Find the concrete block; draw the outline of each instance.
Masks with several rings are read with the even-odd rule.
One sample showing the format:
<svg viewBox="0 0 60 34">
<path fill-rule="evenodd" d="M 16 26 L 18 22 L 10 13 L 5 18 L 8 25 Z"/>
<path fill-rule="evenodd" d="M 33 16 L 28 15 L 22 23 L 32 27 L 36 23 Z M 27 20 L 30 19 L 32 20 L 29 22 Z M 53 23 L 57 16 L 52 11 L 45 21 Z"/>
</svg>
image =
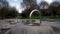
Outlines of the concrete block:
<svg viewBox="0 0 60 34">
<path fill-rule="evenodd" d="M 54 33 L 53 29 L 49 26 L 27 26 L 24 28 L 24 32 L 22 33 L 27 34 L 53 34 Z"/>
</svg>

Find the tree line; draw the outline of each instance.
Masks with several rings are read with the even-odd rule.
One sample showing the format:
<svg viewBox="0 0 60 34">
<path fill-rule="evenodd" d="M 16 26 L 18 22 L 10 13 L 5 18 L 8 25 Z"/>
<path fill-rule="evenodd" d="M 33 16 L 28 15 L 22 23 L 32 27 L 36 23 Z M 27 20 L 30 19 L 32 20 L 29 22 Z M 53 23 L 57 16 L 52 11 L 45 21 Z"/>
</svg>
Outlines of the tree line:
<svg viewBox="0 0 60 34">
<path fill-rule="evenodd" d="M 0 19 L 11 18 L 16 18 L 18 14 L 18 12 L 15 7 L 13 7 L 9 6 L 9 3 L 5 0 L 0 0 Z"/>
<path fill-rule="evenodd" d="M 23 17 L 21 18 L 29 18 L 29 16 L 30 12 L 34 9 L 38 9 L 41 13 L 42 17 L 51 18 L 60 18 L 60 2 L 56 2 L 58 1 L 53 2 L 50 4 L 46 3 L 48 2 L 43 1 L 42 2 L 37 5 L 38 4 L 34 5 L 29 6 L 31 7 L 26 7 L 26 9 L 22 12 L 21 16 Z M 34 19 L 35 17 L 39 18 L 39 13 L 35 12 L 34 12 L 32 16 Z"/>
<path fill-rule="evenodd" d="M 56 1 L 51 3 L 51 4 L 46 3 L 48 2 L 43 1 L 38 4 L 34 2 L 36 1 L 31 0 L 33 1 L 29 0 L 26 0 L 26 4 L 24 1 L 23 3 L 26 8 L 25 7 L 24 11 L 21 12 L 23 13 L 18 13 L 18 12 L 15 7 L 10 7 L 8 2 L 5 0 L 0 0 L 0 19 L 11 18 L 29 18 L 29 15 L 32 10 L 37 9 L 41 12 L 41 17 L 44 18 L 42 17 L 51 18 L 60 18 L 60 2 L 56 2 Z M 38 12 L 34 12 L 32 16 L 32 18 L 38 18 L 39 20 L 39 16 L 40 16 Z M 22 5 L 22 7 L 23 7 L 23 6 Z"/>
</svg>

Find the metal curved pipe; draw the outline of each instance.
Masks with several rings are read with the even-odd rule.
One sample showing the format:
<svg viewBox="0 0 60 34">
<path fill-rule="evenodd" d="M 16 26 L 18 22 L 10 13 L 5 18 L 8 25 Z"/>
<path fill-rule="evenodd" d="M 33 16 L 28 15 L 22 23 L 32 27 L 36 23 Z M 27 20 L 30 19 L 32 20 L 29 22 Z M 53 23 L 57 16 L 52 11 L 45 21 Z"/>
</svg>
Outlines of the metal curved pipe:
<svg viewBox="0 0 60 34">
<path fill-rule="evenodd" d="M 40 25 L 41 23 L 41 12 L 39 10 L 35 9 L 33 10 L 32 10 L 29 16 L 30 18 L 30 24 L 31 22 L 31 17 L 33 13 L 37 11 L 39 13 L 40 17 Z"/>
</svg>

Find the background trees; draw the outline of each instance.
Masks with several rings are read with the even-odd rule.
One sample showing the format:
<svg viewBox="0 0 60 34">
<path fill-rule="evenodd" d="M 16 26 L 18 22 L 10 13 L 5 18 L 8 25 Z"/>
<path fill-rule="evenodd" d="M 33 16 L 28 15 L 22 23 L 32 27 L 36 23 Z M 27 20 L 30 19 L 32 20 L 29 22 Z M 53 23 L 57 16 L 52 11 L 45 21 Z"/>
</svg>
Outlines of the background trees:
<svg viewBox="0 0 60 34">
<path fill-rule="evenodd" d="M 24 19 L 25 18 L 27 17 L 28 19 L 30 12 L 34 9 L 38 9 L 39 7 L 36 2 L 36 0 L 23 0 L 23 4 L 25 4 L 26 8 L 22 13 L 21 15 Z M 34 15 L 36 15 L 35 13 Z"/>
<path fill-rule="evenodd" d="M 59 17 L 60 18 L 60 3 L 59 2 L 53 2 L 51 4 L 48 4 L 47 2 L 43 1 L 42 2 L 41 1 L 39 5 L 37 5 L 36 0 L 23 0 L 23 3 L 25 7 L 25 10 L 20 15 L 16 9 L 16 8 L 12 7 L 9 6 L 9 3 L 6 0 L 0 0 L 0 18 L 17 18 L 17 17 L 22 17 L 22 18 L 29 18 L 29 15 L 31 11 L 35 9 L 38 9 L 41 13 L 42 16 L 46 17 L 46 16 L 52 18 L 53 17 L 53 18 Z M 38 19 L 40 15 L 36 12 L 34 12 L 32 16 L 33 16 L 33 18 L 37 17 Z M 20 16 L 21 15 L 21 16 Z"/>
<path fill-rule="evenodd" d="M 49 8 L 49 14 L 54 18 L 60 18 L 60 3 L 58 2 L 52 2 L 49 7 L 48 10 Z"/>
<path fill-rule="evenodd" d="M 16 18 L 18 16 L 18 12 L 14 7 L 10 7 L 9 10 L 8 9 L 6 16 L 5 14 L 6 18 Z"/>
<path fill-rule="evenodd" d="M 18 11 L 17 12 L 16 8 L 12 7 L 10 7 L 8 2 L 5 0 L 0 0 L 0 17 L 1 19 L 8 18 L 13 18 L 17 17 Z"/>
<path fill-rule="evenodd" d="M 27 8 L 22 12 L 21 16 L 24 18 L 29 18 L 29 14 L 30 14 L 32 10 L 37 9 L 40 7 L 36 5 L 35 6 L 31 5 L 33 6 L 30 6 L 30 8 Z M 36 17 L 37 13 L 35 12 L 34 11 L 33 16 L 35 15 Z M 38 14 L 39 16 L 39 13 Z"/>
<path fill-rule="evenodd" d="M 60 13 L 57 12 L 60 12 L 60 3 L 58 2 L 54 2 L 50 4 L 49 9 L 49 10 L 52 16 L 53 15 L 55 16 Z"/>
<path fill-rule="evenodd" d="M 33 5 L 33 4 L 27 8 L 22 12 L 21 16 L 27 18 L 32 10 L 35 9 L 37 9 L 41 11 L 41 15 L 45 17 L 52 18 L 60 18 L 59 15 L 60 17 L 60 3 L 55 1 L 56 2 L 52 2 L 51 4 L 46 3 L 48 2 L 42 1 L 39 5 L 35 4 L 37 5 Z M 32 15 L 36 17 L 37 14 L 35 13 Z"/>
<path fill-rule="evenodd" d="M 37 5 L 36 0 L 23 0 L 24 7 L 25 5 L 26 7 L 27 8 L 28 8 L 33 5 Z"/>
</svg>

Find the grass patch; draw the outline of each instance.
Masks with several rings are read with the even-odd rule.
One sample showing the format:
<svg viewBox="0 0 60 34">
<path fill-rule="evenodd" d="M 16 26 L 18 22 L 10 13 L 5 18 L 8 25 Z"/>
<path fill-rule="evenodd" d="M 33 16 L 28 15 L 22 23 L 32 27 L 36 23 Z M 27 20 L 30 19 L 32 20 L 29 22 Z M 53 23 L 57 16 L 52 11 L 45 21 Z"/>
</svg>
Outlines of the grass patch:
<svg viewBox="0 0 60 34">
<path fill-rule="evenodd" d="M 60 16 L 47 16 L 47 18 L 53 19 L 60 18 Z"/>
<path fill-rule="evenodd" d="M 40 16 L 42 17 L 38 16 L 32 16 L 31 19 L 41 19 L 40 18 L 42 19 L 43 18 L 55 19 L 60 18 L 60 16 L 56 16 L 58 15 L 54 16 Z M 22 17 L 22 19 L 30 19 L 29 17 Z"/>
</svg>

